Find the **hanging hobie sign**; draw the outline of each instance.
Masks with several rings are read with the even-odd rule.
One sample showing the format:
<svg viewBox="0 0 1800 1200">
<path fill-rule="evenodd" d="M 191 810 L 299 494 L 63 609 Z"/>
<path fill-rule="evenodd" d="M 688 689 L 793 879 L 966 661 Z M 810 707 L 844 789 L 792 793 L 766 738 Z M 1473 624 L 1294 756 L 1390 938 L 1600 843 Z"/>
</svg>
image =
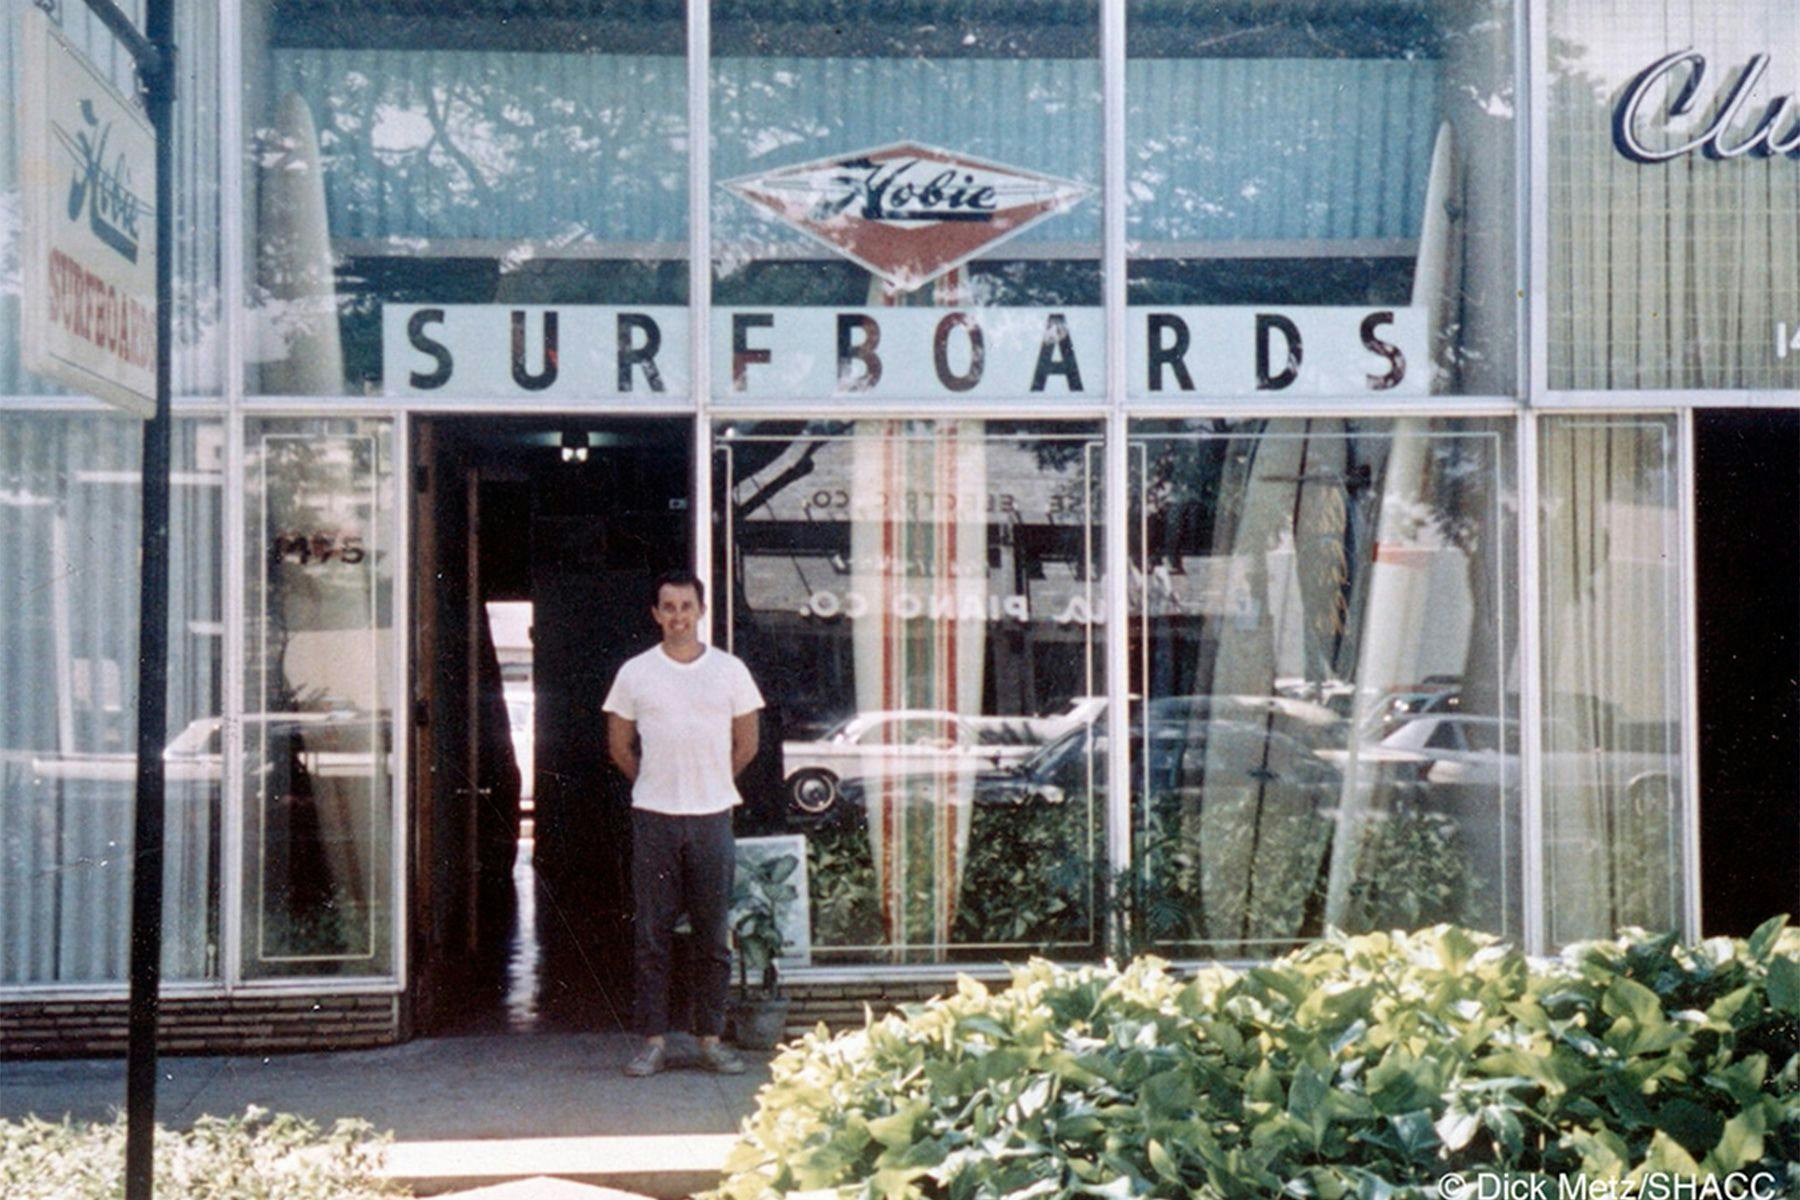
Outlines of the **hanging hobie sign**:
<svg viewBox="0 0 1800 1200">
<path fill-rule="evenodd" d="M 920 143 L 904 142 L 837 155 L 726 182 L 722 185 L 754 207 L 860 265 L 901 292 L 912 291 L 1042 221 L 1069 208 L 1094 191 L 1092 186 L 982 160 Z"/>
<path fill-rule="evenodd" d="M 19 94 L 19 171 L 22 225 L 22 356 L 26 369 L 145 417 L 153 413 L 156 381 L 156 242 L 153 203 L 156 150 L 154 131 L 139 106 L 125 98 L 53 27 L 44 11 L 25 10 Z"/>
</svg>

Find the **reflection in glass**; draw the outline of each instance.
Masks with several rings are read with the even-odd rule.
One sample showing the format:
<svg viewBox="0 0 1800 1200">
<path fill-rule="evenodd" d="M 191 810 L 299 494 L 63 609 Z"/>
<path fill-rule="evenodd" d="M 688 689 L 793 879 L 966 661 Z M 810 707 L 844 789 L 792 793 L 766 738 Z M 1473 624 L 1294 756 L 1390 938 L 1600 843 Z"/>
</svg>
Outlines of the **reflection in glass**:
<svg viewBox="0 0 1800 1200">
<path fill-rule="evenodd" d="M 1315 309 L 1293 380 L 1260 383 L 1249 367 L 1252 345 L 1219 345 L 1216 317 L 1195 330 L 1188 368 L 1201 391 L 1365 392 L 1402 386 L 1366 350 L 1360 322 L 1371 312 L 1416 310 L 1429 330 L 1417 337 L 1387 329 L 1382 340 L 1407 349 L 1409 390 L 1503 394 L 1514 389 L 1517 335 L 1514 175 L 1517 100 L 1513 55 L 1515 5 L 1509 0 L 1437 0 L 1320 5 L 1309 0 L 1267 0 L 1248 20 L 1242 7 L 1177 0 L 1129 0 L 1127 77 L 1129 302 L 1136 309 L 1255 307 L 1278 311 Z M 1133 369 L 1132 391 L 1194 391 L 1193 383 L 1158 385 Z M 1220 362 L 1244 363 L 1221 382 Z"/>
<path fill-rule="evenodd" d="M 1519 913 L 1516 700 L 1505 689 L 1512 598 L 1503 567 L 1512 535 L 1504 519 L 1508 446 L 1502 431 L 1475 422 L 1333 420 L 1169 423 L 1145 426 L 1133 442 L 1134 564 L 1131 666 L 1142 703 L 1131 730 L 1136 906 L 1151 942 L 1184 956 L 1265 957 L 1332 928 L 1407 928 L 1443 920 L 1516 933 Z"/>
<path fill-rule="evenodd" d="M 1088 0 L 1023 9 L 911 2 L 876 6 L 834 3 L 802 10 L 786 0 L 721 1 L 713 6 L 711 80 L 714 194 L 712 198 L 715 391 L 720 395 L 951 395 L 1096 394 L 1104 378 L 1100 307 L 1100 90 L 1098 4 Z M 1046 340 L 1079 358 L 1079 369 L 1034 379 L 1033 363 Z M 944 327 L 918 309 L 966 309 L 965 323 Z"/>
<path fill-rule="evenodd" d="M 1723 6 L 1699 0 L 1551 0 L 1548 15 L 1548 275 L 1546 295 L 1549 386 L 1572 389 L 1785 389 L 1794 387 L 1800 327 L 1800 191 L 1790 156 L 1764 143 L 1793 136 L 1787 98 L 1800 91 L 1800 9 L 1788 3 L 1749 2 Z"/>
<path fill-rule="evenodd" d="M 680 3 L 594 3 L 533 9 L 460 3 L 300 3 L 268 0 L 246 6 L 246 210 L 256 215 L 250 285 L 253 325 L 250 387 L 267 395 L 406 390 L 414 355 L 405 336 L 408 313 L 457 305 L 500 307 L 498 322 L 470 321 L 468 328 L 499 330 L 479 346 L 438 324 L 432 337 L 452 358 L 450 376 L 434 385 L 440 396 L 457 394 L 475 358 L 506 359 L 506 311 L 516 305 L 678 306 L 686 301 L 686 116 L 683 12 Z M 679 378 L 684 339 L 668 327 L 657 351 L 664 372 Z M 594 371 L 562 382 L 586 395 L 612 394 L 615 373 Z M 384 342 L 384 311 L 399 313 L 400 333 Z M 530 392 L 501 370 L 495 391 Z M 542 376 L 535 337 L 527 379 Z"/>
<path fill-rule="evenodd" d="M 0 415 L 0 669 L 0 914 L 0 984 L 122 983 L 127 977 L 137 722 L 138 546 L 141 529 L 140 422 L 104 415 L 10 414 Z M 163 971 L 172 980 L 218 977 L 221 761 L 215 736 L 219 721 L 223 630 L 220 565 L 224 433 L 216 423 L 179 421 L 173 430 L 164 888 Z"/>
<path fill-rule="evenodd" d="M 246 975 L 307 973 L 386 974 L 392 970 L 391 822 L 393 809 L 391 680 L 394 648 L 392 604 L 394 501 L 387 422 L 318 420 L 251 422 L 246 449 L 250 563 L 247 711 L 244 724 L 246 787 Z"/>
<path fill-rule="evenodd" d="M 1545 421 L 1542 449 L 1544 699 L 1543 762 L 1547 934 L 1552 945 L 1607 935 L 1625 925 L 1674 930 L 1683 926 L 1683 789 L 1680 769 L 1681 657 L 1681 611 L 1678 483 L 1673 417 L 1552 418 Z"/>
<path fill-rule="evenodd" d="M 782 731 L 780 778 L 751 793 L 740 833 L 801 833 L 808 839 L 814 957 L 839 961 L 935 961 L 1041 948 L 1076 957 L 1099 945 L 1094 887 L 1105 823 L 1091 723 L 1103 712 L 1099 502 L 1101 445 L 1092 431 L 961 421 L 725 425 L 717 441 L 721 544 L 717 608 L 731 646 L 755 673 Z"/>
</svg>

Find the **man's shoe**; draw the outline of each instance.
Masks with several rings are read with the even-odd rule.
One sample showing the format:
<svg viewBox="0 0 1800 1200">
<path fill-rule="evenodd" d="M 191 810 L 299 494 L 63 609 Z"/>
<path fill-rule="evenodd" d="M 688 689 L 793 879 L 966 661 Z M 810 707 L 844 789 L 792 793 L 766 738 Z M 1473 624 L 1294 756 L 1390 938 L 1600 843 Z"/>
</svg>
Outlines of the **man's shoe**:
<svg viewBox="0 0 1800 1200">
<path fill-rule="evenodd" d="M 742 1057 L 730 1048 L 719 1042 L 704 1042 L 700 1044 L 699 1065 L 704 1069 L 713 1073 L 725 1075 L 737 1075 L 745 1072 L 746 1064 Z"/>
<path fill-rule="evenodd" d="M 666 1056 L 666 1046 L 660 1043 L 646 1042 L 635 1057 L 624 1067 L 625 1076 L 637 1078 L 647 1077 L 658 1073 L 664 1069 Z"/>
</svg>

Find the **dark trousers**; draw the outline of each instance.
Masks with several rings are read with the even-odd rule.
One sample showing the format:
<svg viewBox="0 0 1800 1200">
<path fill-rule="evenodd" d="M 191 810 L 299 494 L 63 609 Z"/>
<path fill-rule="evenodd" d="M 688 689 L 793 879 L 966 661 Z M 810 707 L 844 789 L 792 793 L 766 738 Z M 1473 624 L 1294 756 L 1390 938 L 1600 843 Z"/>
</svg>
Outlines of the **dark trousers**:
<svg viewBox="0 0 1800 1200">
<path fill-rule="evenodd" d="M 735 865 L 735 848 L 730 811 L 700 816 L 675 816 L 633 809 L 632 876 L 635 910 L 634 949 L 635 975 L 634 1027 L 642 1036 L 658 1036 L 669 1032 L 669 991 L 674 930 L 680 914 L 686 912 L 693 930 L 694 969 L 692 1005 L 694 1033 L 700 1037 L 719 1036 L 723 1032 L 731 966 L 728 920 Z"/>
</svg>

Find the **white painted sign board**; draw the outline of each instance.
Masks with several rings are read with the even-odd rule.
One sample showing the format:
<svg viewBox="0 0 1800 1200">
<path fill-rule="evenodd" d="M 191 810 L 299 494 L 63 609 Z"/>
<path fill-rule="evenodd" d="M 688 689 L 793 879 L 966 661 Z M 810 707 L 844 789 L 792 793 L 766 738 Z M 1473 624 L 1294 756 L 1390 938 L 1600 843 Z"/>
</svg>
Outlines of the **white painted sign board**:
<svg viewBox="0 0 1800 1200">
<path fill-rule="evenodd" d="M 156 242 L 153 206 L 156 144 L 153 130 L 140 107 L 120 94 L 60 33 L 41 10 L 29 7 L 23 14 L 23 52 L 18 99 L 22 239 L 22 358 L 27 369 L 143 417 L 154 412 L 156 369 Z"/>
<path fill-rule="evenodd" d="M 855 400 L 1097 398 L 1103 396 L 1106 343 L 1102 311 L 1091 306 L 962 308 L 880 307 L 723 307 L 712 310 L 711 364 L 716 398 L 727 402 L 833 398 Z M 614 398 L 652 403 L 686 398 L 687 309 L 675 306 L 385 305 L 383 311 L 384 392 L 493 400 Z M 1126 353 L 1132 398 L 1425 395 L 1432 379 L 1424 308 L 1228 307 L 1130 308 Z"/>
</svg>

